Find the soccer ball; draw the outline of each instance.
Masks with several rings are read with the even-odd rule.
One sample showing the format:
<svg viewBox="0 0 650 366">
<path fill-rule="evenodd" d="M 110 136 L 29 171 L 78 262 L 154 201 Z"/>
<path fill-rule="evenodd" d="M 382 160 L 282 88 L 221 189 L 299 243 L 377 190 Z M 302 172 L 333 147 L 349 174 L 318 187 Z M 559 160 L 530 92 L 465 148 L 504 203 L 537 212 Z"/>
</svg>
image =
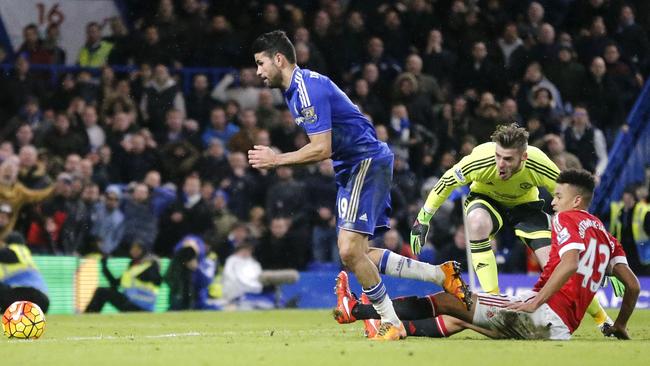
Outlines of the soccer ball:
<svg viewBox="0 0 650 366">
<path fill-rule="evenodd" d="M 5 336 L 10 338 L 29 339 L 36 339 L 42 336 L 45 326 L 45 317 L 43 312 L 38 305 L 28 301 L 17 301 L 12 304 L 6 309 L 2 318 L 2 325 Z"/>
</svg>

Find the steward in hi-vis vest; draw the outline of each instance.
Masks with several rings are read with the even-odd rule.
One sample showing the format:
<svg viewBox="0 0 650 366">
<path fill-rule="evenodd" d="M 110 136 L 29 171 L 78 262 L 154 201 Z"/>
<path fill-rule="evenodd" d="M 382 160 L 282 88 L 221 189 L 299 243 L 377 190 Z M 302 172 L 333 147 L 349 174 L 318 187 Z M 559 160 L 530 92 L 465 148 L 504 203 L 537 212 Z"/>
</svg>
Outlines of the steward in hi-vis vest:
<svg viewBox="0 0 650 366">
<path fill-rule="evenodd" d="M 630 268 L 636 273 L 640 274 L 644 274 L 650 271 L 650 239 L 649 235 L 650 231 L 650 204 L 638 199 L 636 194 L 633 189 L 626 189 L 621 200 L 610 203 L 610 225 L 609 229 L 613 236 L 617 238 L 622 245 L 627 254 Z"/>
<path fill-rule="evenodd" d="M 162 279 L 158 260 L 155 256 L 148 254 L 146 250 L 140 243 L 135 242 L 131 245 L 130 252 L 132 260 L 127 268 L 119 279 L 115 278 L 107 267 L 107 257 L 102 258 L 101 262 L 102 266 L 102 272 L 109 282 L 110 287 L 103 287 L 97 288 L 94 295 L 86 309 L 86 312 L 100 312 L 105 303 L 110 303 L 116 308 L 121 311 L 153 311 Z"/>
<path fill-rule="evenodd" d="M 24 245 L 24 239 L 18 234 L 9 234 L 4 242 L 0 240 L 0 313 L 15 301 L 24 300 L 30 301 L 36 303 L 43 311 L 47 312 L 49 305 L 48 290 L 44 280 L 41 274 L 33 261 L 29 248 Z"/>
</svg>

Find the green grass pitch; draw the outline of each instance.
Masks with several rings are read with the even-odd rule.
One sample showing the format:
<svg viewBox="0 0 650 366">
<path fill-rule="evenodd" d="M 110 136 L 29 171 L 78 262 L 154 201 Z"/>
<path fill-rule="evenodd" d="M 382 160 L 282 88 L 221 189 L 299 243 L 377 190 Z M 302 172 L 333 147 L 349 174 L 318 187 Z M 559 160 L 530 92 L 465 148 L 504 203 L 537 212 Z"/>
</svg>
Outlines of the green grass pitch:
<svg viewBox="0 0 650 366">
<path fill-rule="evenodd" d="M 634 312 L 629 330 L 634 340 L 626 342 L 602 338 L 588 318 L 570 342 L 489 340 L 468 330 L 448 339 L 409 338 L 405 341 L 382 343 L 368 341 L 362 335 L 362 322 L 341 326 L 334 321 L 328 311 L 287 310 L 260 312 L 190 312 L 182 313 L 49 316 L 43 338 L 33 341 L 2 339 L 0 343 L 1 365 L 8 365 L 232 365 L 407 365 L 448 365 L 452 366 L 477 365 L 552 365 L 607 365 L 611 366 L 648 365 L 650 361 L 650 310 Z"/>
</svg>

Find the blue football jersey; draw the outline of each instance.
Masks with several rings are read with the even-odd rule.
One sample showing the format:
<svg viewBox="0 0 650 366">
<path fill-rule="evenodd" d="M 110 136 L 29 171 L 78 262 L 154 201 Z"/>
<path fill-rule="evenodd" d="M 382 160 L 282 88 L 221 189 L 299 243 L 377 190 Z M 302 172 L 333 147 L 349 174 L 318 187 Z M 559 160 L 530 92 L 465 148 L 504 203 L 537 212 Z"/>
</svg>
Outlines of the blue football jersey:
<svg viewBox="0 0 650 366">
<path fill-rule="evenodd" d="M 332 135 L 332 157 L 334 168 L 337 173 L 358 163 L 364 159 L 392 154 L 387 145 L 377 139 L 376 132 L 372 124 L 360 111 L 344 92 L 327 77 L 313 71 L 296 67 L 293 72 L 291 84 L 284 94 L 288 107 L 295 119 L 296 123 L 302 127 L 309 136 L 330 131 Z"/>
</svg>

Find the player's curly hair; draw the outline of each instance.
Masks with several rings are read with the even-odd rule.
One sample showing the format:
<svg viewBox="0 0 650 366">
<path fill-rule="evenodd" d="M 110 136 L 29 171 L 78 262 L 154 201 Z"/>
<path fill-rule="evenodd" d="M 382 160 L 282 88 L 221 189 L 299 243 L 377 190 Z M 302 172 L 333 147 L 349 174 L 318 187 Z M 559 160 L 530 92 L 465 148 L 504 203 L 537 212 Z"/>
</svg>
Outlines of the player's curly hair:
<svg viewBox="0 0 650 366">
<path fill-rule="evenodd" d="M 569 169 L 561 172 L 558 177 L 556 181 L 559 184 L 568 184 L 576 188 L 581 196 L 589 202 L 590 202 L 592 197 L 595 186 L 595 179 L 593 175 L 586 170 L 582 169 Z"/>
<path fill-rule="evenodd" d="M 526 151 L 529 135 L 529 134 L 523 127 L 519 127 L 518 123 L 512 123 L 510 124 L 498 126 L 495 132 L 491 136 L 491 140 L 506 149 L 515 148 L 521 151 Z"/>
<path fill-rule="evenodd" d="M 260 35 L 253 43 L 251 49 L 253 54 L 262 52 L 266 53 L 269 57 L 273 57 L 277 53 L 283 54 L 291 64 L 296 64 L 296 54 L 294 46 L 289 39 L 284 31 L 280 30 L 276 30 Z"/>
</svg>

